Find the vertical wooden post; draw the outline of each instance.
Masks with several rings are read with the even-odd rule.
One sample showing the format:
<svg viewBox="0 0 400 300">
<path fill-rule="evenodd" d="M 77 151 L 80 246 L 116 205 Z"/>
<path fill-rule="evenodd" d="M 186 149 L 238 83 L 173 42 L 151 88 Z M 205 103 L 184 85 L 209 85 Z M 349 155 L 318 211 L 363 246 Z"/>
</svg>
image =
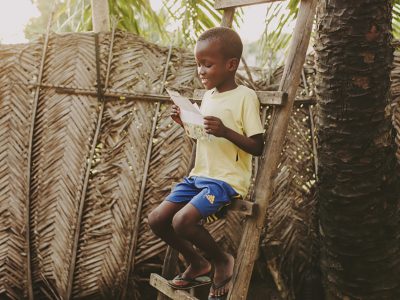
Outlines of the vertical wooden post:
<svg viewBox="0 0 400 300">
<path fill-rule="evenodd" d="M 234 7 L 225 9 L 224 10 L 222 19 L 221 24 L 222 27 L 227 27 L 231 28 L 232 26 L 233 20 L 234 18 L 235 8 Z"/>
<path fill-rule="evenodd" d="M 97 33 L 98 32 L 105 32 L 110 31 L 110 24 L 109 11 L 108 0 L 91 0 L 92 11 L 92 15 L 93 31 Z"/>
<path fill-rule="evenodd" d="M 139 234 L 141 214 L 145 195 L 145 190 L 147 182 L 148 174 L 150 166 L 150 162 L 153 146 L 153 138 L 156 131 L 159 116 L 160 112 L 161 103 L 162 102 L 158 101 L 155 109 L 155 113 L 153 118 L 153 122 L 147 149 L 146 158 L 142 180 L 141 186 L 135 219 L 132 235 L 129 247 L 129 252 L 127 264 L 127 268 L 125 282 L 120 295 L 119 299 L 125 299 L 126 297 L 129 286 L 129 277 L 130 273 L 134 271 L 136 248 L 137 250 Z M 169 68 L 169 63 L 171 59 L 172 54 L 173 42 L 171 42 L 167 56 L 165 66 L 164 73 L 161 86 L 159 92 L 161 95 L 164 90 Z"/>
<path fill-rule="evenodd" d="M 97 84 L 97 96 L 100 107 L 98 114 L 96 126 L 93 138 L 91 144 L 87 166 L 86 168 L 82 191 L 79 202 L 77 220 L 77 225 L 74 232 L 72 248 L 71 261 L 67 282 L 66 295 L 63 295 L 62 299 L 72 299 L 73 286 L 75 270 L 78 252 L 79 240 L 81 232 L 81 226 L 83 218 L 84 206 L 89 184 L 89 178 L 96 146 L 99 138 L 105 107 L 104 91 L 107 87 L 110 73 L 110 67 L 113 48 L 115 30 L 113 29 L 111 36 L 107 67 L 106 80 L 107 84 L 103 86 L 101 82 L 100 69 L 100 48 L 98 34 L 95 34 L 95 52 Z"/>
<path fill-rule="evenodd" d="M 53 5 L 52 11 L 48 21 L 42 52 L 42 56 L 38 73 L 38 77 L 32 105 L 31 120 L 29 135 L 27 157 L 27 170 L 26 179 L 28 189 L 27 190 L 25 201 L 26 212 L 25 217 L 25 231 L 26 247 L 25 251 L 26 255 L 26 277 L 27 296 L 29 300 L 34 300 L 31 255 L 31 222 L 30 224 L 31 216 L 31 188 L 32 172 L 33 156 L 32 158 L 34 140 L 35 124 L 37 113 L 38 103 L 40 95 L 42 80 L 44 72 L 46 57 L 49 41 L 49 37 L 55 10 Z"/>
</svg>

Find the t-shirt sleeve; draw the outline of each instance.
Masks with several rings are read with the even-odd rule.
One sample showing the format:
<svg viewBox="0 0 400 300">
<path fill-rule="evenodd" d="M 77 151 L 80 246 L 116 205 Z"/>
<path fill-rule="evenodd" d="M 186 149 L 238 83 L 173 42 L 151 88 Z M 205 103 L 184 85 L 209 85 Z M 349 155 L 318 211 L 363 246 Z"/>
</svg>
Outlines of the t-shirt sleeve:
<svg viewBox="0 0 400 300">
<path fill-rule="evenodd" d="M 255 92 L 251 91 L 244 99 L 243 108 L 243 120 L 242 118 L 243 126 L 243 131 L 246 136 L 249 137 L 254 135 L 263 133 L 264 131 L 263 124 L 262 126 L 260 115 L 260 103 Z"/>
</svg>

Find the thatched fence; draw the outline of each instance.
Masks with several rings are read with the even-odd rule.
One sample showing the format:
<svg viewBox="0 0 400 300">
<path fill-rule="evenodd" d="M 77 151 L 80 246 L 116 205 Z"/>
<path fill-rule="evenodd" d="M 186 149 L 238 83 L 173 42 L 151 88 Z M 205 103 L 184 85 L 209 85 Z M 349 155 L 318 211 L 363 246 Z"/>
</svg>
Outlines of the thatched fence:
<svg viewBox="0 0 400 300">
<path fill-rule="evenodd" d="M 396 136 L 395 140 L 397 145 L 397 151 L 396 153 L 397 161 L 400 162 L 400 41 L 396 41 L 394 44 L 395 48 L 394 56 L 393 67 L 391 74 L 391 88 L 392 100 L 390 104 L 390 112 L 392 116 L 393 125 L 396 131 Z"/>
<path fill-rule="evenodd" d="M 41 299 L 116 299 L 126 292 L 131 299 L 142 299 L 150 272 L 160 272 L 165 245 L 150 232 L 147 223 L 147 214 L 167 196 L 171 183 L 185 175 L 193 144 L 168 117 L 169 100 L 161 91 L 164 83 L 190 96 L 195 88 L 202 88 L 197 78 L 193 56 L 189 51 L 159 47 L 127 32 L 95 35 L 90 33 L 57 35 L 53 34 L 26 45 L 0 46 L 0 220 L 1 224 L 0 253 L 0 297 L 14 299 L 30 298 Z M 268 229 L 262 241 L 260 263 L 267 265 L 282 295 L 289 299 L 293 296 L 308 270 L 317 262 L 314 185 L 315 181 L 315 155 L 312 134 L 312 106 L 298 102 L 289 126 L 289 132 L 275 184 L 276 188 L 266 224 Z M 242 217 L 232 214 L 210 226 L 212 233 L 223 246 L 234 253 L 240 239 Z M 280 76 L 278 69 L 270 83 L 252 78 L 247 68 L 238 75 L 238 80 L 257 89 L 274 89 Z M 313 93 L 310 79 L 300 90 L 299 95 L 308 98 Z M 304 77 L 313 77 L 311 60 L 305 68 Z M 268 114 L 271 109 L 267 107 L 262 112 Z"/>
</svg>

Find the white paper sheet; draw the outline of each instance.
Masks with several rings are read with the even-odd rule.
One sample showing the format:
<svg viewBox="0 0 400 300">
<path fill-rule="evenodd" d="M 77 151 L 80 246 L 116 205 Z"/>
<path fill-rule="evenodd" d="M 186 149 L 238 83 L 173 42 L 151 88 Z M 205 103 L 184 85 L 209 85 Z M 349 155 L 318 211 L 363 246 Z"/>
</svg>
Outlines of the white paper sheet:
<svg viewBox="0 0 400 300">
<path fill-rule="evenodd" d="M 210 139 L 210 135 L 206 133 L 204 126 L 204 120 L 199 108 L 196 104 L 192 104 L 188 98 L 181 95 L 177 92 L 172 90 L 167 89 L 167 91 L 170 96 L 172 100 L 180 109 L 180 117 L 183 123 L 186 134 L 191 137 L 197 139 Z"/>
</svg>

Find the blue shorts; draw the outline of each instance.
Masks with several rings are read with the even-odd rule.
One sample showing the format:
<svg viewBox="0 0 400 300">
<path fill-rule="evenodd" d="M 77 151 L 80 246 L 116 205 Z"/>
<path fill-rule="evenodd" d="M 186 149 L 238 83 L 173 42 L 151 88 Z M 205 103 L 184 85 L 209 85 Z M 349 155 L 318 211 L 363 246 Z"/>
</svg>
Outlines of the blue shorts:
<svg viewBox="0 0 400 300">
<path fill-rule="evenodd" d="M 205 177 L 192 176 L 190 177 L 186 177 L 172 189 L 171 193 L 167 196 L 166 200 L 175 203 L 190 203 L 198 209 L 198 210 L 204 219 L 211 215 L 214 215 L 224 207 L 231 203 L 231 199 L 240 196 L 227 182 Z"/>
</svg>

